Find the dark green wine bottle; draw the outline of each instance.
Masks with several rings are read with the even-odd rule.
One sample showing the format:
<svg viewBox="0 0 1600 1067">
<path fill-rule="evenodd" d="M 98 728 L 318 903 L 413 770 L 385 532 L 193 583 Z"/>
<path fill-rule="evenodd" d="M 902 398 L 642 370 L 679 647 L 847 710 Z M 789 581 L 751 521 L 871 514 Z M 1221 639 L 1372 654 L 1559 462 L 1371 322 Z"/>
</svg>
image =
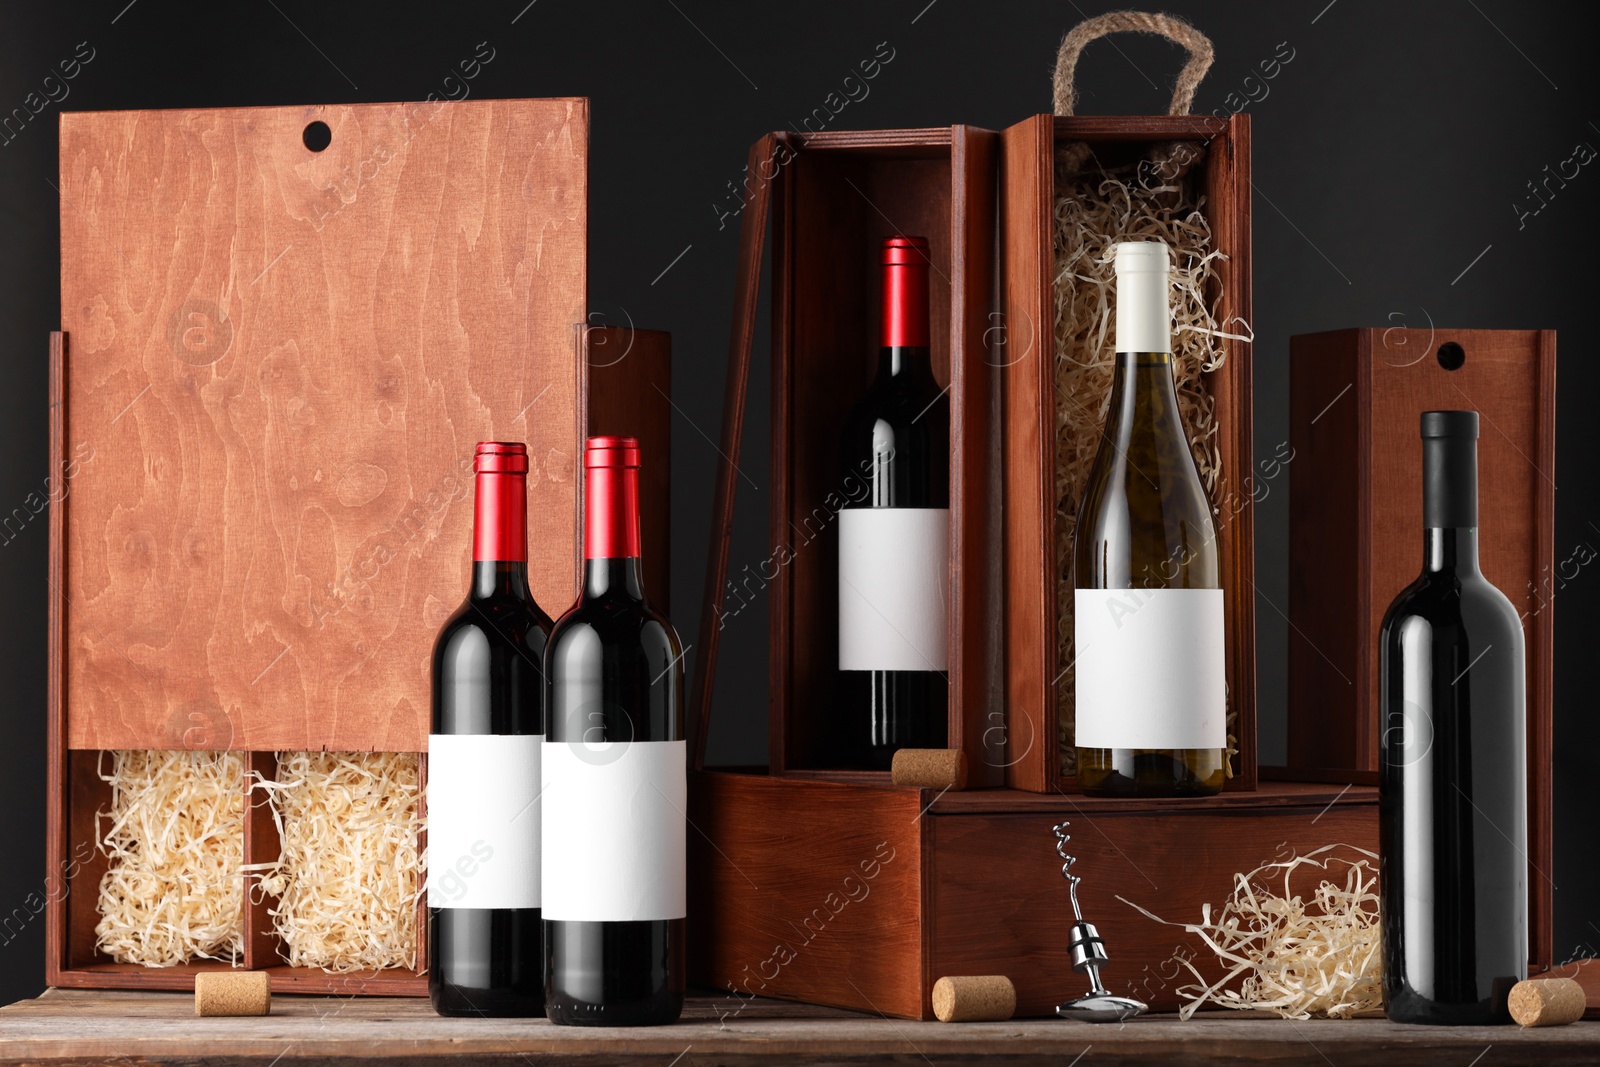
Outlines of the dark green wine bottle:
<svg viewBox="0 0 1600 1067">
<path fill-rule="evenodd" d="M 1206 795 L 1220 791 L 1225 776 L 1226 708 L 1223 595 L 1212 512 L 1182 425 L 1173 375 L 1168 310 L 1168 251 L 1160 242 L 1127 242 L 1116 245 L 1117 301 L 1115 376 L 1106 424 L 1079 511 L 1074 547 L 1075 719 L 1078 781 L 1085 792 L 1097 795 Z"/>
</svg>

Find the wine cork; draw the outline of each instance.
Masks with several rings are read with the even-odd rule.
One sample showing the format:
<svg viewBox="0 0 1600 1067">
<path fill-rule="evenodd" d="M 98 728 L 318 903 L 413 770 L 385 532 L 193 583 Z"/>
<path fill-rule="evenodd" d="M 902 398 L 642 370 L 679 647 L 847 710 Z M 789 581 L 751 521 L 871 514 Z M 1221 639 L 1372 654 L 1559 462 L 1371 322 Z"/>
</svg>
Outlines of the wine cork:
<svg viewBox="0 0 1600 1067">
<path fill-rule="evenodd" d="M 964 752 L 958 749 L 900 749 L 894 753 L 891 768 L 892 783 L 896 785 L 962 790 L 967 786 L 967 764 Z"/>
<path fill-rule="evenodd" d="M 1511 989 L 1508 1000 L 1510 1014 L 1517 1023 L 1525 1027 L 1560 1025 L 1576 1021 L 1583 1016 L 1586 1006 L 1585 989 L 1577 982 L 1566 977 L 1520 981 Z"/>
<path fill-rule="evenodd" d="M 948 976 L 939 978 L 932 991 L 932 1003 L 936 1017 L 942 1022 L 983 1021 L 1009 1020 L 1015 1011 L 1016 996 L 1013 984 L 1008 977 L 1001 975 L 988 976 Z"/>
<path fill-rule="evenodd" d="M 195 1015 L 200 1016 L 262 1016 L 270 1013 L 270 975 L 264 971 L 209 971 L 197 973 L 195 980 Z"/>
</svg>

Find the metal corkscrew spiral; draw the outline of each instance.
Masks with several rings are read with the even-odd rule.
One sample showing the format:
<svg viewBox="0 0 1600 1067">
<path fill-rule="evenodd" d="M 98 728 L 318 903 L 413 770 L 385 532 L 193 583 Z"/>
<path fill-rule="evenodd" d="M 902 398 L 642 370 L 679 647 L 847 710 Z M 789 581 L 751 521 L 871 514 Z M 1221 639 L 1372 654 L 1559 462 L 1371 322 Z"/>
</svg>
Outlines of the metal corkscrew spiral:
<svg viewBox="0 0 1600 1067">
<path fill-rule="evenodd" d="M 1112 994 L 1102 985 L 1099 970 L 1110 958 L 1096 926 L 1084 920 L 1077 892 L 1081 877 L 1072 873 L 1071 869 L 1078 859 L 1065 850 L 1071 836 L 1067 831 L 1071 823 L 1063 820 L 1052 828 L 1057 840 L 1056 853 L 1063 861 L 1061 872 L 1068 884 L 1074 920 L 1069 939 L 1073 969 L 1088 975 L 1091 987 L 1087 995 L 1058 1005 L 1056 1011 L 1059 1017 L 1092 1022 L 1120 1021 L 1141 1014 L 1148 1008 L 1140 1001 Z"/>
</svg>

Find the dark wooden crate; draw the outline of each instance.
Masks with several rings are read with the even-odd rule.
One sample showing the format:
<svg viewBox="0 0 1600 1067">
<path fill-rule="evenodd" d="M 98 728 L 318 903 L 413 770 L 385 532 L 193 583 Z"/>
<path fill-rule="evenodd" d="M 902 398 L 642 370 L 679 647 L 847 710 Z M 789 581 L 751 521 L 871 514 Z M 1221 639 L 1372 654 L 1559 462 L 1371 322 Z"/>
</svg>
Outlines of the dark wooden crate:
<svg viewBox="0 0 1600 1067">
<path fill-rule="evenodd" d="M 991 518 L 999 506 L 998 489 L 990 476 L 993 370 L 983 354 L 993 284 L 996 134 L 958 125 L 936 129 L 846 132 L 772 137 L 773 385 L 772 389 L 771 544 L 793 552 L 770 580 L 770 765 L 775 773 L 833 773 L 831 742 L 847 727 L 835 719 L 837 543 L 826 500 L 839 483 L 841 426 L 852 405 L 865 393 L 876 369 L 878 247 L 882 237 L 898 232 L 926 235 L 934 268 L 930 286 L 931 345 L 935 378 L 947 385 L 951 411 L 950 499 L 949 734 L 951 746 L 966 750 L 977 784 L 999 784 L 1002 770 L 984 740 L 995 740 L 993 661 L 984 650 L 997 648 L 993 620 L 997 598 Z"/>
<path fill-rule="evenodd" d="M 935 373 L 950 385 L 952 407 L 951 746 L 963 749 L 983 785 L 999 785 L 1009 760 L 1013 779 L 1030 787 L 946 793 L 892 786 L 886 775 L 828 769 L 825 706 L 832 673 L 831 548 L 821 538 L 771 579 L 773 680 L 769 703 L 771 773 L 692 773 L 690 979 L 705 984 L 912 1018 L 929 1018 L 931 985 L 942 974 L 1004 973 L 1017 982 L 1022 1014 L 1042 1015 L 1083 987 L 1066 958 L 1069 907 L 1050 826 L 1071 819 L 1089 915 L 1111 938 L 1113 988 L 1134 990 L 1160 1008 L 1176 1007 L 1173 953 L 1184 939 L 1114 899 L 1118 892 L 1171 919 L 1194 920 L 1203 902 L 1221 903 L 1234 875 L 1271 860 L 1336 842 L 1376 847 L 1375 792 L 1348 782 L 1281 784 L 1200 800 L 1111 800 L 1066 795 L 1054 759 L 1053 707 L 1038 650 L 1044 623 L 1024 634 L 1010 598 L 1052 594 L 1051 532 L 1040 521 L 1018 525 L 1013 477 L 1045 478 L 1053 465 L 1045 454 L 1026 455 L 1028 427 L 1049 421 L 1038 357 L 1032 361 L 1033 407 L 1013 390 L 1026 373 L 995 341 L 996 264 L 986 251 L 1002 242 L 1012 345 L 1018 320 L 1049 321 L 1050 166 L 1057 137 L 1103 135 L 1130 148 L 1155 140 L 1219 138 L 1203 180 L 1227 208 L 1214 223 L 1233 260 L 1223 318 L 1247 319 L 1246 126 L 1241 118 L 1220 128 L 1194 120 L 1055 120 L 1045 115 L 1009 130 L 1002 164 L 995 133 L 968 129 L 768 136 L 751 148 L 749 171 L 759 179 L 745 208 L 694 708 L 701 761 L 725 597 L 738 458 L 767 226 L 773 228 L 773 542 L 782 544 L 838 464 L 829 447 L 847 407 L 871 377 L 874 241 L 894 229 L 924 232 L 947 287 L 933 297 Z M 1249 466 L 1248 354 L 1235 347 L 1217 384 L 1227 470 L 1242 483 Z M 1052 719 L 1017 705 L 1016 656 L 1009 657 L 1011 705 L 1001 711 L 1001 633 L 1007 641 L 1032 642 L 1033 709 L 1049 708 Z M 1249 597 L 1233 605 L 1229 676 L 1237 692 L 1254 694 Z M 1248 513 L 1224 531 L 1229 589 L 1250 581 Z M 1253 697 L 1241 697 L 1242 780 L 1253 785 Z M 1020 726 L 1050 740 L 1049 752 L 1005 751 Z M 876 861 L 867 895 L 844 904 L 864 868 Z M 1006 425 L 998 421 L 1000 376 L 1005 375 Z"/>
<path fill-rule="evenodd" d="M 1198 939 L 1141 915 L 1117 897 L 1126 898 L 1172 922 L 1197 922 L 1204 904 L 1219 905 L 1231 894 L 1233 875 L 1335 842 L 1377 851 L 1376 792 L 1372 787 L 1268 783 L 1256 791 L 1233 791 L 1205 801 L 1111 799 L 1005 790 L 955 792 L 741 773 L 702 772 L 691 776 L 691 847 L 690 980 L 720 990 L 824 1004 L 903 1018 L 932 1019 L 931 986 L 943 975 L 1005 974 L 1016 984 L 1018 1016 L 1050 1016 L 1056 1004 L 1086 992 L 1086 979 L 1072 971 L 1067 947 L 1072 915 L 1051 826 L 1067 819 L 1085 918 L 1101 929 L 1112 959 L 1103 976 L 1108 988 L 1169 1012 L 1180 1006 L 1178 951 L 1186 947 L 1204 974 L 1222 974 Z"/>
<path fill-rule="evenodd" d="M 1550 331 L 1365 328 L 1297 336 L 1291 340 L 1291 409 L 1288 774 L 1323 768 L 1336 776 L 1373 775 L 1378 770 L 1379 714 L 1378 638 L 1384 611 L 1420 571 L 1422 538 L 1420 414 L 1428 409 L 1471 409 L 1480 412 L 1480 559 L 1485 576 L 1506 594 L 1523 618 L 1526 645 L 1530 941 L 1536 970 L 1551 964 L 1553 887 L 1551 762 L 1554 536 L 1555 333 Z M 1445 369 L 1436 353 L 1448 341 L 1461 345 L 1466 361 L 1456 370 Z"/>
<path fill-rule="evenodd" d="M 1056 147 L 1067 142 L 1086 141 L 1106 165 L 1138 158 L 1141 151 L 1161 142 L 1181 142 L 1203 148 L 1205 157 L 1193 170 L 1218 249 L 1229 257 L 1219 267 L 1223 289 L 1215 317 L 1227 332 L 1248 334 L 1251 315 L 1250 117 L 1240 113 L 1223 122 L 1209 117 L 1033 117 L 1003 131 L 1001 156 L 1003 304 L 1006 337 L 1004 396 L 1006 784 L 1038 792 L 1076 789 L 1075 776 L 1062 775 L 1057 745 L 1058 691 L 1063 670 L 1057 651 L 1055 479 L 1054 219 Z M 1251 354 L 1249 343 L 1228 338 L 1224 365 L 1205 379 L 1215 402 L 1222 472 L 1217 495 L 1219 556 L 1226 608 L 1227 687 L 1238 750 L 1226 789 L 1253 789 L 1257 781 L 1253 562 Z"/>
</svg>

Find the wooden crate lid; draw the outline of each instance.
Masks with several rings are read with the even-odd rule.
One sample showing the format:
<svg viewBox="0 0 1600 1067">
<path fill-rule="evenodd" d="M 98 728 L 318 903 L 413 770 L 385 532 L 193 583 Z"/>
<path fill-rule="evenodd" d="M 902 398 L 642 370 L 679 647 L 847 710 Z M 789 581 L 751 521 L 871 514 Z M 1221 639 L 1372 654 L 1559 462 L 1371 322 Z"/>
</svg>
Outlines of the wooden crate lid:
<svg viewBox="0 0 1600 1067">
<path fill-rule="evenodd" d="M 523 439 L 530 446 L 530 569 L 535 598 L 553 614 L 569 605 L 576 587 L 581 368 L 572 326 L 585 318 L 587 101 L 562 99 L 62 114 L 60 146 L 62 325 L 68 336 L 65 435 L 64 589 L 66 739 L 70 748 L 423 749 L 428 731 L 430 653 L 437 628 L 462 599 L 470 561 L 471 454 L 478 439 Z M 317 153 L 302 138 L 311 123 L 325 123 L 332 140 Z"/>
</svg>

